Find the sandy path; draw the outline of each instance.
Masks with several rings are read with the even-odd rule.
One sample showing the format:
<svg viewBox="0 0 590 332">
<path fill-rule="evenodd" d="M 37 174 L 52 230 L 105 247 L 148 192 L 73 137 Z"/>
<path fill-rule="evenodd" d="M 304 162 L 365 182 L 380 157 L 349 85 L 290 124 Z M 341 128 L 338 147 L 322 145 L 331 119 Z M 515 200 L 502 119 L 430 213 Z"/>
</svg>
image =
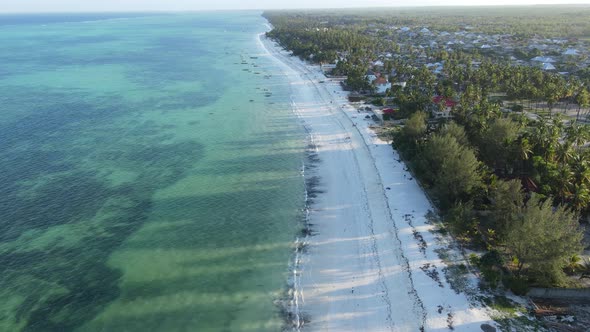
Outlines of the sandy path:
<svg viewBox="0 0 590 332">
<path fill-rule="evenodd" d="M 299 273 L 298 288 L 298 301 L 302 315 L 310 319 L 303 329 L 317 331 L 446 331 L 452 328 L 459 331 L 478 331 L 481 323 L 490 322 L 484 309 L 472 307 L 464 294 L 456 294 L 446 282 L 441 268 L 445 266 L 435 252 L 435 239 L 424 216 L 432 208 L 424 194 L 387 143 L 379 140 L 369 128 L 370 121 L 347 104 L 346 95 L 335 82 L 328 81 L 318 68 L 306 64 L 273 46 L 273 43 L 262 38 L 265 47 L 283 66 L 288 81 L 292 82 L 292 100 L 294 108 L 309 130 L 320 160 L 319 166 L 306 176 L 319 176 L 322 193 L 315 198 L 309 216 L 316 235 L 309 238 L 308 255 L 303 256 Z M 423 238 L 424 242 L 418 240 L 417 234 Z M 438 273 L 441 278 L 432 278 Z"/>
</svg>

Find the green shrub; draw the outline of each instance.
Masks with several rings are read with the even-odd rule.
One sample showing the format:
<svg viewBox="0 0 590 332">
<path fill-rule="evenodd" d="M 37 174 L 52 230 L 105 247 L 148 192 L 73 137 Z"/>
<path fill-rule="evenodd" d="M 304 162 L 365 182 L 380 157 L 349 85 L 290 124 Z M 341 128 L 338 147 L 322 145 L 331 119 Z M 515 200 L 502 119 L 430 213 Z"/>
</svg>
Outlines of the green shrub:
<svg viewBox="0 0 590 332">
<path fill-rule="evenodd" d="M 374 98 L 371 102 L 373 105 L 378 106 L 384 106 L 386 104 L 386 100 L 383 98 Z"/>
<path fill-rule="evenodd" d="M 473 205 L 471 201 L 465 203 L 461 202 L 456 203 L 453 207 L 449 209 L 445 216 L 445 220 L 449 225 L 453 233 L 457 235 L 464 235 L 469 233 L 469 232 L 477 229 L 477 220 L 473 214 Z"/>
<path fill-rule="evenodd" d="M 482 267 L 486 267 L 488 268 L 496 266 L 502 266 L 503 262 L 502 258 L 500 254 L 497 250 L 492 250 L 490 251 L 489 251 L 480 258 L 480 266 Z"/>
<path fill-rule="evenodd" d="M 509 288 L 514 294 L 519 295 L 526 295 L 529 289 L 529 285 L 527 280 L 523 278 L 515 277 L 508 277 L 510 278 L 506 278 L 505 284 L 507 288 Z"/>
<path fill-rule="evenodd" d="M 500 271 L 495 268 L 487 268 L 487 267 L 481 269 L 484 279 L 490 286 L 493 289 L 497 288 L 498 285 L 502 278 L 502 275 Z"/>
<path fill-rule="evenodd" d="M 470 264 L 477 267 L 480 263 L 480 258 L 477 254 L 473 253 L 472 252 L 469 256 L 469 260 Z"/>
</svg>

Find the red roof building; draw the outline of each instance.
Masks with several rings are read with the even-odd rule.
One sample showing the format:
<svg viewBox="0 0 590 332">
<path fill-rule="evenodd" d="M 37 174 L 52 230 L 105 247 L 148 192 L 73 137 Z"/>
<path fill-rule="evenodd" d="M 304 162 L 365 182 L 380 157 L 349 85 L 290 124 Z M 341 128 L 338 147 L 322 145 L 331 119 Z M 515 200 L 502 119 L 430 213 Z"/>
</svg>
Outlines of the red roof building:
<svg viewBox="0 0 590 332">
<path fill-rule="evenodd" d="M 431 107 L 431 110 L 434 117 L 438 119 L 439 118 L 452 118 L 451 110 L 457 105 L 457 102 L 449 98 L 448 98 L 441 96 L 435 96 L 431 99 L 435 105 L 440 105 L 441 103 L 445 106 L 443 110 L 442 110 L 437 107 Z"/>
<path fill-rule="evenodd" d="M 446 98 L 442 96 L 434 96 L 432 100 L 435 104 L 438 104 L 442 102 L 440 101 L 444 101 L 446 107 L 447 107 L 451 108 L 456 106 L 457 104 L 457 102 L 449 98 Z"/>
<path fill-rule="evenodd" d="M 379 77 L 373 81 L 373 84 L 378 85 L 384 85 L 388 84 L 388 83 L 387 79 L 381 76 L 382 77 Z"/>
</svg>

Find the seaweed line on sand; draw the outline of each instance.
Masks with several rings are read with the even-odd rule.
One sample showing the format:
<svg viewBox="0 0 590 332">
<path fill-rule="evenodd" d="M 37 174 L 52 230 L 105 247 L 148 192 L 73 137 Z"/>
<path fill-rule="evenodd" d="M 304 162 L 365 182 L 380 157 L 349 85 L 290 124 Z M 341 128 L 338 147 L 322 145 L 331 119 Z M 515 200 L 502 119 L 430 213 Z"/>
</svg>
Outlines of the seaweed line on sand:
<svg viewBox="0 0 590 332">
<path fill-rule="evenodd" d="M 286 287 L 281 296 L 276 302 L 281 316 L 284 322 L 283 331 L 301 331 L 304 325 L 310 322 L 310 317 L 301 311 L 301 303 L 304 299 L 300 281 L 301 273 L 303 269 L 303 256 L 306 254 L 309 242 L 309 237 L 314 235 L 313 224 L 310 223 L 310 211 L 316 197 L 323 192 L 318 188 L 320 183 L 320 178 L 316 175 L 314 171 L 320 161 L 318 153 L 318 147 L 315 143 L 311 130 L 305 123 L 303 126 L 307 134 L 308 143 L 305 152 L 305 157 L 302 163 L 301 173 L 304 183 L 304 197 L 305 205 L 302 211 L 301 219 L 302 227 L 300 232 L 294 242 L 294 251 L 289 266 L 289 276 Z M 294 110 L 296 110 L 295 103 L 293 102 Z"/>
</svg>

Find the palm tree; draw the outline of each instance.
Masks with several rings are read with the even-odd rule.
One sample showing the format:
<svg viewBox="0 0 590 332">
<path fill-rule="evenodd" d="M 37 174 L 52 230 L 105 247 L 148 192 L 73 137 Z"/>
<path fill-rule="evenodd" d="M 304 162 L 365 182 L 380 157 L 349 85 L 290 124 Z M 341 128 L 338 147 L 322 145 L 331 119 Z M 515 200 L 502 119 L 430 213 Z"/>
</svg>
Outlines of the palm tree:
<svg viewBox="0 0 590 332">
<path fill-rule="evenodd" d="M 572 181 L 573 175 L 572 171 L 570 169 L 567 165 L 562 165 L 558 170 L 556 176 L 554 180 L 555 184 L 554 189 L 556 197 L 562 205 L 572 196 L 570 189 Z"/>
<path fill-rule="evenodd" d="M 530 156 L 532 153 L 532 147 L 530 143 L 528 138 L 524 135 L 519 138 L 517 143 L 518 147 L 519 155 L 522 160 L 528 160 Z"/>
<path fill-rule="evenodd" d="M 578 153 L 573 156 L 571 163 L 575 183 L 583 185 L 590 185 L 590 165 L 586 157 L 582 153 Z"/>
<path fill-rule="evenodd" d="M 526 135 L 521 135 L 517 140 L 515 144 L 516 148 L 516 152 L 521 162 L 521 174 L 525 174 L 527 171 L 527 162 L 530 158 L 533 152 L 531 143 Z"/>
<path fill-rule="evenodd" d="M 576 97 L 576 102 L 578 105 L 578 109 L 577 113 L 576 120 L 579 120 L 579 117 L 581 108 L 587 108 L 590 104 L 590 94 L 587 89 L 583 87 Z"/>
<path fill-rule="evenodd" d="M 572 123 L 566 130 L 566 140 L 574 145 L 579 148 L 584 145 L 587 141 L 590 135 L 587 126 L 583 125 L 580 125 L 576 123 Z"/>
<path fill-rule="evenodd" d="M 571 79 L 567 81 L 563 87 L 563 94 L 562 98 L 565 99 L 566 105 L 565 104 L 564 114 L 566 114 L 568 110 L 570 103 L 573 101 L 576 90 L 580 83 L 574 78 Z"/>
<path fill-rule="evenodd" d="M 556 149 L 556 160 L 557 162 L 566 164 L 571 160 L 574 155 L 574 151 L 572 146 L 572 142 L 566 141 L 561 144 L 558 144 L 557 148 Z"/>
<path fill-rule="evenodd" d="M 586 185 L 578 184 L 573 184 L 571 190 L 571 204 L 574 209 L 578 211 L 586 210 L 590 201 L 590 192 Z"/>
<path fill-rule="evenodd" d="M 523 113 L 522 113 L 513 118 L 518 124 L 520 129 L 522 130 L 522 129 L 526 128 L 529 122 L 529 120 L 525 114 Z"/>
<path fill-rule="evenodd" d="M 554 158 L 556 146 L 559 144 L 558 141 L 560 137 L 560 129 L 562 126 L 562 122 L 555 119 L 553 120 L 553 124 L 550 124 L 545 117 L 541 117 L 536 126 L 531 137 L 532 137 L 535 154 L 543 157 L 545 161 L 552 161 Z"/>
</svg>

